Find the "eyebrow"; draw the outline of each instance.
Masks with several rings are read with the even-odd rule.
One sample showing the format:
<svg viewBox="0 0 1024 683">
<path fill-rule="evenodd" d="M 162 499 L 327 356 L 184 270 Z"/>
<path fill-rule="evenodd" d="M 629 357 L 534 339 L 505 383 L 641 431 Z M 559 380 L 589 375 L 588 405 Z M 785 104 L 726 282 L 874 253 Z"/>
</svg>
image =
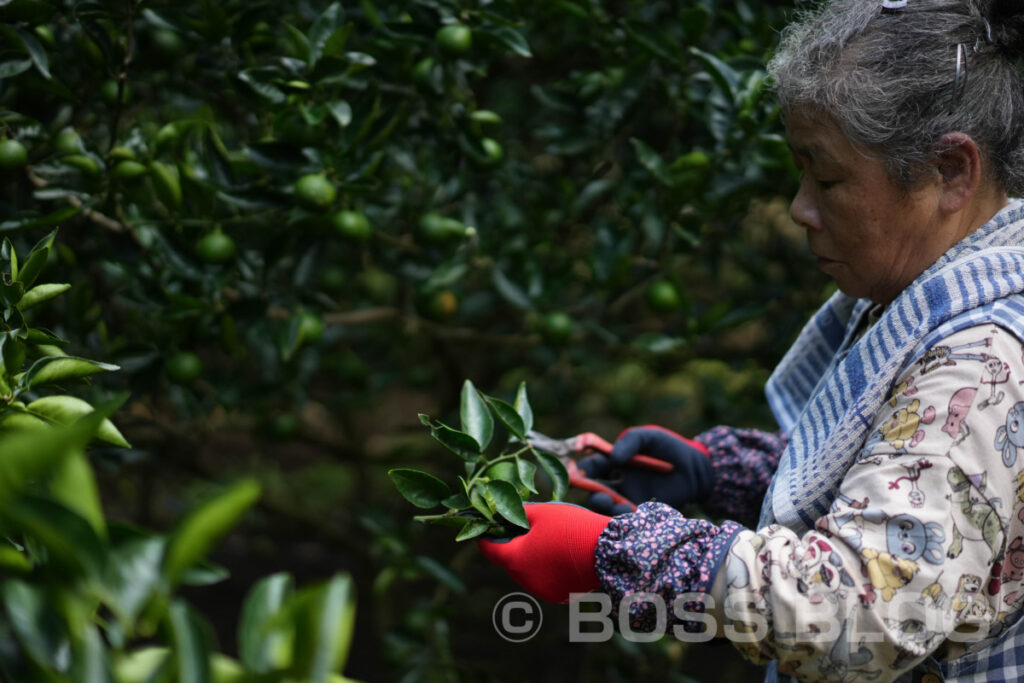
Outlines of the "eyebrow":
<svg viewBox="0 0 1024 683">
<path fill-rule="evenodd" d="M 836 159 L 824 149 L 818 145 L 812 144 L 804 146 L 795 146 L 787 140 L 787 145 L 794 156 L 801 156 L 809 159 L 812 163 L 818 161 L 826 163 L 839 163 Z"/>
</svg>

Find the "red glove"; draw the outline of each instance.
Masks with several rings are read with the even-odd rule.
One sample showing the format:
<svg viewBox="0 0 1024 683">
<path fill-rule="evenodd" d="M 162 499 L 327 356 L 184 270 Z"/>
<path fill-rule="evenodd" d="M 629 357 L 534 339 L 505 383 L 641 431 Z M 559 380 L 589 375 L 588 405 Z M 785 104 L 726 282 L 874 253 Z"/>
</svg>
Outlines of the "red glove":
<svg viewBox="0 0 1024 683">
<path fill-rule="evenodd" d="M 599 537 L 611 519 L 576 505 L 557 503 L 526 504 L 525 509 L 531 528 L 527 533 L 510 539 L 493 541 L 481 539 L 478 544 L 482 552 L 490 561 L 503 567 L 512 579 L 530 594 L 550 602 L 567 603 L 571 593 L 583 593 L 601 588 L 595 569 L 595 551 Z"/>
</svg>

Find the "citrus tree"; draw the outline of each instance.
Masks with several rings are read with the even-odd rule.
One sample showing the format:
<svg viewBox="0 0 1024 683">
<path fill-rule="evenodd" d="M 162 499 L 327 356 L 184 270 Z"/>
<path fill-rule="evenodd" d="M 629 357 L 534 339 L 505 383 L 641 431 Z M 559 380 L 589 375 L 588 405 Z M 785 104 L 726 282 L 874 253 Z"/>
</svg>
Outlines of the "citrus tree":
<svg viewBox="0 0 1024 683">
<path fill-rule="evenodd" d="M 112 515 L 168 530 L 226 480 L 249 476 L 261 486 L 257 531 L 227 544 L 219 559 L 237 566 L 237 582 L 256 583 L 256 564 L 275 574 L 286 557 L 303 578 L 328 580 L 339 568 L 353 571 L 366 605 L 355 635 L 384 657 L 352 661 L 356 673 L 453 678 L 454 660 L 479 647 L 477 622 L 458 622 L 451 606 L 458 596 L 500 578 L 479 568 L 467 549 L 440 550 L 435 530 L 409 527 L 409 509 L 386 475 L 396 467 L 442 476 L 447 472 L 416 414 L 454 423 L 464 377 L 507 397 L 526 379 L 534 411 L 550 433 L 599 430 L 608 437 L 634 421 L 661 421 L 686 432 L 725 422 L 770 425 L 759 385 L 821 295 L 824 282 L 809 264 L 784 206 L 794 178 L 775 106 L 765 95 L 763 61 L 785 19 L 783 3 L 555 1 L 397 0 L 271 2 L 244 0 L 10 0 L 0 4 L 0 228 L 14 250 L 26 253 L 58 225 L 61 234 L 39 267 L 44 281 L 72 285 L 39 314 L 40 344 L 110 363 L 73 397 L 97 405 L 127 392 L 117 423 L 130 448 L 102 443 L 90 452 Z M 203 592 L 207 614 L 241 612 L 246 590 Z M 593 663 L 595 675 L 638 666 L 659 651 Z M 217 618 L 216 630 L 232 640 L 237 620 Z M 486 621 L 488 611 L 465 608 L 466 617 Z M 551 485 L 539 471 L 536 486 L 546 496 Z"/>
</svg>

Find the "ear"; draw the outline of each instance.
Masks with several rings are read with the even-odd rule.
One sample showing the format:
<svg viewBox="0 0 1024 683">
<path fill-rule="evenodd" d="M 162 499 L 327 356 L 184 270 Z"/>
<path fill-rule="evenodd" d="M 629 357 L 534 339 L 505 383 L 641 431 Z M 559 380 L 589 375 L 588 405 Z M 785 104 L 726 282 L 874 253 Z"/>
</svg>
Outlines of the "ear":
<svg viewBox="0 0 1024 683">
<path fill-rule="evenodd" d="M 980 152 L 974 140 L 968 135 L 961 133 L 947 133 L 941 137 L 937 146 L 936 167 L 940 177 L 941 194 L 939 206 L 944 213 L 952 214 L 966 208 L 981 184 L 982 174 L 982 164 Z"/>
</svg>

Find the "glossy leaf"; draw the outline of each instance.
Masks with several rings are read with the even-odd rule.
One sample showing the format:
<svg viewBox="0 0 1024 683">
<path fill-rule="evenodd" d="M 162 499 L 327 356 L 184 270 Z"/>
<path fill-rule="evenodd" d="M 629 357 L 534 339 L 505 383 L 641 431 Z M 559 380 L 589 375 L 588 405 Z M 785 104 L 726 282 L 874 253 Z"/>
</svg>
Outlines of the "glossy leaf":
<svg viewBox="0 0 1024 683">
<path fill-rule="evenodd" d="M 216 497 L 195 508 L 176 528 L 170 537 L 162 568 L 162 574 L 170 585 L 176 584 L 185 570 L 192 566 L 205 556 L 216 541 L 226 533 L 257 500 L 260 495 L 260 485 L 254 479 L 243 479 Z"/>
<path fill-rule="evenodd" d="M 72 452 L 58 464 L 51 478 L 50 491 L 54 499 L 85 519 L 101 539 L 106 537 L 106 523 L 100 499 L 99 489 L 91 465 L 83 452 Z"/>
<path fill-rule="evenodd" d="M 538 492 L 535 484 L 536 466 L 535 464 L 523 458 L 516 458 L 516 464 L 518 471 L 520 481 L 523 487 L 530 492 L 537 494 Z"/>
<path fill-rule="evenodd" d="M 526 441 L 526 431 L 523 419 L 519 414 L 515 407 L 500 399 L 488 396 L 484 399 L 498 418 L 508 429 L 511 434 L 521 441 Z"/>
<path fill-rule="evenodd" d="M 196 612 L 187 603 L 176 599 L 171 605 L 168 615 L 169 629 L 171 638 L 172 652 L 177 671 L 177 680 L 199 683 L 212 683 L 210 663 L 212 649 L 212 634 L 208 626 Z"/>
<path fill-rule="evenodd" d="M 415 506 L 422 508 L 431 508 L 439 505 L 452 494 L 451 490 L 444 482 L 430 474 L 418 470 L 403 468 L 396 468 L 388 471 L 388 475 L 404 498 Z"/>
<path fill-rule="evenodd" d="M 554 500 L 562 500 L 568 491 L 569 481 L 568 473 L 565 467 L 559 459 L 553 455 L 539 451 L 534 451 L 534 454 L 541 467 L 548 476 L 552 483 L 553 491 L 552 495 Z"/>
<path fill-rule="evenodd" d="M 238 633 L 238 652 L 247 669 L 256 673 L 267 673 L 273 670 L 287 666 L 291 647 L 289 633 L 273 626 L 271 622 L 273 617 L 280 612 L 293 592 L 293 582 L 291 576 L 285 573 L 278 573 L 262 579 L 253 586 L 246 599 L 241 612 Z"/>
<path fill-rule="evenodd" d="M 87 402 L 76 397 L 61 395 L 54 395 L 40 398 L 28 404 L 25 409 L 30 413 L 56 424 L 69 425 L 93 412 L 93 407 Z M 95 437 L 112 445 L 124 448 L 131 448 L 129 444 L 114 424 L 108 418 L 102 418 Z"/>
<path fill-rule="evenodd" d="M 312 683 L 329 683 L 332 674 L 340 671 L 344 666 L 353 634 L 355 611 L 355 594 L 351 578 L 347 575 L 337 575 L 324 585 L 305 590 L 296 596 L 295 623 L 296 627 L 295 644 L 295 657 L 292 674 Z"/>
<path fill-rule="evenodd" d="M 47 385 L 75 381 L 100 373 L 119 370 L 118 366 L 73 356 L 45 357 L 35 361 L 26 373 L 24 380 L 25 386 L 31 388 Z"/>
<path fill-rule="evenodd" d="M 32 287 L 45 265 L 57 234 L 56 228 L 35 244 L 18 272 L 17 279 L 26 289 Z"/>
<path fill-rule="evenodd" d="M 494 425 L 492 416 L 480 394 L 476 389 L 471 381 L 467 379 L 464 382 L 461 393 L 460 412 L 462 431 L 470 435 L 479 446 L 478 451 L 486 449 L 492 438 Z"/>
<path fill-rule="evenodd" d="M 514 405 L 515 410 L 521 419 L 523 432 L 528 433 L 533 429 L 534 418 L 532 408 L 529 401 L 525 382 L 521 382 L 517 390 Z"/>
<path fill-rule="evenodd" d="M 102 576 L 107 559 L 107 550 L 104 542 L 86 519 L 68 508 L 50 499 L 32 495 L 24 495 L 4 502 L 0 511 L 0 518 L 9 530 L 23 533 L 45 548 L 49 557 L 60 569 L 74 575 L 86 575 L 97 580 Z"/>
<path fill-rule="evenodd" d="M 70 284 L 63 283 L 59 284 L 55 283 L 38 285 L 26 291 L 18 303 L 18 307 L 23 310 L 54 298 L 67 291 L 71 288 Z"/>
<path fill-rule="evenodd" d="M 506 481 L 488 481 L 487 489 L 494 501 L 498 513 L 505 519 L 521 527 L 528 529 L 529 525 L 522 500 L 513 485 Z"/>
<path fill-rule="evenodd" d="M 447 426 L 440 422 L 436 422 L 431 425 L 431 436 L 453 453 L 468 461 L 474 461 L 480 454 L 480 447 L 476 440 L 470 435 Z"/>
<path fill-rule="evenodd" d="M 464 526 L 456 537 L 455 541 L 461 541 L 473 539 L 487 532 L 491 526 L 490 522 L 483 520 L 475 520 Z"/>
<path fill-rule="evenodd" d="M 19 580 L 9 580 L 0 585 L 0 593 L 3 599 L 3 606 L 15 635 L 23 648 L 36 662 L 54 672 L 67 672 L 70 666 L 70 645 L 66 627 L 56 609 L 52 596 L 41 587 Z"/>
</svg>

